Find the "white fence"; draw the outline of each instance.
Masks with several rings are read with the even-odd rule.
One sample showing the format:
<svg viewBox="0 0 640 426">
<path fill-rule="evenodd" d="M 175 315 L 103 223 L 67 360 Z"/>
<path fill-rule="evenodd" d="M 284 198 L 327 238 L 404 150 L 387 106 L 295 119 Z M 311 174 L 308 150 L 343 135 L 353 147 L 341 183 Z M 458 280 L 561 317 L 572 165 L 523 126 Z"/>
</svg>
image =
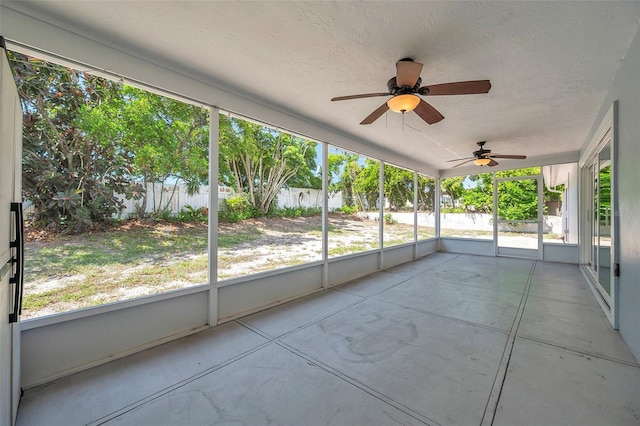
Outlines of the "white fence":
<svg viewBox="0 0 640 426">
<path fill-rule="evenodd" d="M 172 213 L 177 213 L 189 206 L 196 209 L 204 207 L 209 209 L 209 193 L 210 189 L 208 185 L 201 186 L 198 194 L 188 195 L 185 185 L 177 185 L 174 189 L 174 185 L 147 184 L 147 203 L 145 212 L 149 213 L 161 210 L 165 208 Z M 277 198 L 278 208 L 291 208 L 295 207 L 314 208 L 321 208 L 323 203 L 322 190 L 303 188 L 281 188 Z M 128 200 L 122 195 L 118 195 L 125 207 L 119 217 L 126 217 L 137 212 L 138 207 L 141 207 L 142 200 Z M 232 188 L 224 186 L 218 186 L 218 197 L 220 209 L 224 209 L 224 199 L 235 196 L 235 192 Z M 329 210 L 334 210 L 342 208 L 342 193 L 329 194 L 328 202 Z"/>
<path fill-rule="evenodd" d="M 441 215 L 441 229 L 465 230 L 493 231 L 493 215 L 481 213 L 445 213 Z M 557 216 L 545 215 L 544 220 L 543 229 L 544 233 L 563 234 L 562 223 L 562 216 Z M 504 223 L 499 226 L 499 231 L 531 233 L 537 232 L 537 224 L 523 224 L 513 225 Z M 427 212 L 418 212 L 418 226 L 435 227 L 435 214 Z M 389 212 L 393 220 L 397 221 L 398 223 L 413 224 L 414 217 L 412 212 Z M 378 211 L 358 213 L 358 215 L 373 220 L 378 220 L 379 215 Z"/>
</svg>

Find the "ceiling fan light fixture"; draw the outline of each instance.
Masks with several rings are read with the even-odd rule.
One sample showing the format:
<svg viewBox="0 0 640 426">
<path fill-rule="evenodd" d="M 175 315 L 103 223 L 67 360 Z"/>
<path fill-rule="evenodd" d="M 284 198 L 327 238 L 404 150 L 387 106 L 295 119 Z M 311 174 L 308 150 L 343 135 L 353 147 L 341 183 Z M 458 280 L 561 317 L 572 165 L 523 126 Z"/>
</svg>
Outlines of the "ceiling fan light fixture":
<svg viewBox="0 0 640 426">
<path fill-rule="evenodd" d="M 401 113 L 413 111 L 419 104 L 421 99 L 417 96 L 413 94 L 401 94 L 393 97 L 387 101 L 387 106 L 393 111 L 397 113 Z"/>
<path fill-rule="evenodd" d="M 474 164 L 479 166 L 483 166 L 487 165 L 492 162 L 491 158 L 486 157 L 482 157 L 475 160 L 474 159 Z"/>
</svg>

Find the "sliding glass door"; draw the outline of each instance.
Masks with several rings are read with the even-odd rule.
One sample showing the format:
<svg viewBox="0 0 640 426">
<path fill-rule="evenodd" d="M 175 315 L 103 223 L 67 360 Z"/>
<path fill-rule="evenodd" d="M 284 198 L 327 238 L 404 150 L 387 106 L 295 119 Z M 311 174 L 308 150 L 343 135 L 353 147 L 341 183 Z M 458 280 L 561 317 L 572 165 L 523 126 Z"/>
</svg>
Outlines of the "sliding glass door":
<svg viewBox="0 0 640 426">
<path fill-rule="evenodd" d="M 586 263 L 589 271 L 593 277 L 596 288 L 609 307 L 612 305 L 612 284 L 613 279 L 612 240 L 612 228 L 614 216 L 612 190 L 612 143 L 609 137 L 588 165 L 589 191 L 589 202 L 591 206 L 588 212 L 590 240 L 590 246 Z"/>
</svg>

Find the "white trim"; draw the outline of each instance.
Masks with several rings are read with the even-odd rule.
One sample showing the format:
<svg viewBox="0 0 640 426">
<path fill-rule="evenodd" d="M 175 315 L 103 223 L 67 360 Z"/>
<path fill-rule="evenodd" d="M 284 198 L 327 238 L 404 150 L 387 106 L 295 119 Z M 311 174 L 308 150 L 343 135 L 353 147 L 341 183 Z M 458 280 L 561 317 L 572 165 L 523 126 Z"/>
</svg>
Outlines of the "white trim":
<svg viewBox="0 0 640 426">
<path fill-rule="evenodd" d="M 615 270 L 614 265 L 619 262 L 617 246 L 619 239 L 619 217 L 616 213 L 618 209 L 617 178 L 617 129 L 618 103 L 616 99 L 612 104 L 587 146 L 583 150 L 579 162 L 581 183 L 582 182 L 580 205 L 581 222 L 580 231 L 580 260 L 582 272 L 588 279 L 591 288 L 599 303 L 615 330 L 618 328 L 618 292 L 619 280 L 614 274 Z M 599 283 L 599 278 L 592 265 L 588 267 L 587 263 L 591 261 L 595 213 L 592 204 L 593 196 L 593 182 L 594 176 L 591 175 L 591 168 L 597 165 L 599 173 L 599 153 L 610 143 L 611 154 L 611 190 L 613 214 L 611 223 L 610 268 L 610 293 L 606 296 L 602 294 L 602 287 Z M 600 256 L 598 244 L 597 256 Z M 597 258 L 593 262 L 599 262 Z"/>
<path fill-rule="evenodd" d="M 435 238 L 440 240 L 441 232 L 441 216 L 440 218 L 441 212 L 441 178 L 437 177 L 435 179 L 434 212 L 435 214 Z"/>
<path fill-rule="evenodd" d="M 218 224 L 219 196 L 217 190 L 209 190 L 208 230 L 208 260 L 209 292 L 209 301 L 208 324 L 212 326 L 216 325 L 218 321 L 218 292 L 217 288 L 218 258 Z M 210 188 L 218 188 L 219 163 L 219 108 L 209 107 L 209 176 Z"/>
<path fill-rule="evenodd" d="M 495 256 L 518 257 L 543 260 L 543 223 L 544 219 L 543 210 L 543 177 L 541 173 L 537 175 L 515 176 L 501 178 L 495 177 L 495 173 L 493 174 L 494 192 L 494 204 L 493 219 Z M 513 221 L 499 218 L 498 212 L 499 182 L 508 181 L 516 181 L 519 180 L 534 180 L 537 184 L 537 218 L 535 221 L 529 220 L 515 220 Z M 498 225 L 501 223 L 537 223 L 537 249 L 530 249 L 514 247 L 500 247 L 499 242 L 499 232 Z M 527 253 L 533 253 L 535 250 L 535 256 L 527 256 Z"/>
<path fill-rule="evenodd" d="M 418 250 L 417 244 L 418 238 L 418 223 L 417 225 L 418 219 L 418 173 L 414 170 L 414 179 L 413 188 L 414 190 L 413 209 L 414 217 L 413 215 L 414 235 L 414 251 L 413 258 L 416 259 Z"/>
<path fill-rule="evenodd" d="M 196 293 L 209 291 L 209 284 L 201 284 L 195 286 L 179 289 L 171 290 L 156 294 L 141 296 L 133 299 L 117 301 L 106 304 L 43 316 L 31 319 L 21 320 L 21 330 L 25 331 L 38 328 L 93 316 L 106 313 L 117 311 L 148 304 L 168 299 L 171 299 Z"/>
<path fill-rule="evenodd" d="M 499 256 L 498 235 L 498 183 L 494 173 L 492 173 L 493 195 L 493 233 L 492 238 L 494 245 L 494 256 Z"/>
<path fill-rule="evenodd" d="M 615 101 L 603 118 L 601 123 L 588 144 L 584 149 L 580 151 L 580 157 L 578 162 L 579 168 L 584 167 L 593 158 L 595 154 L 601 150 L 602 146 L 602 141 L 607 137 L 607 133 L 614 129 L 614 110 L 617 104 L 617 101 Z"/>
<path fill-rule="evenodd" d="M 384 206 L 385 202 L 384 185 L 384 169 L 385 161 L 380 160 L 379 163 L 379 230 L 379 247 L 380 251 L 379 262 L 379 270 L 382 270 L 384 267 L 384 256 L 383 252 L 385 247 L 384 244 Z"/>
<path fill-rule="evenodd" d="M 607 302 L 603 297 L 601 293 L 597 288 L 597 287 L 592 270 L 589 269 L 589 267 L 583 264 L 580 264 L 580 270 L 582 274 L 587 282 L 597 301 L 606 316 L 613 325 L 613 317 L 611 311 Z"/>
<path fill-rule="evenodd" d="M 329 186 L 328 179 L 328 143 L 322 143 L 322 190 L 323 194 L 322 213 L 322 259 L 323 263 L 322 276 L 322 288 L 326 290 L 329 286 L 328 253 L 329 246 L 328 237 L 329 230 L 328 191 Z"/>
</svg>

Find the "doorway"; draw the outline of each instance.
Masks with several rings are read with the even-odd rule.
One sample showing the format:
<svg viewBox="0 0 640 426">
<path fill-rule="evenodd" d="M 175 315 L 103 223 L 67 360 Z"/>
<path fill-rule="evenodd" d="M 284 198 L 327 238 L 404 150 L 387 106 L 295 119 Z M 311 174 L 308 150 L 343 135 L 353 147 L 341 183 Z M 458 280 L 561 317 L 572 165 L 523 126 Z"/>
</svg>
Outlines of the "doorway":
<svg viewBox="0 0 640 426">
<path fill-rule="evenodd" d="M 614 102 L 580 159 L 581 175 L 581 220 L 584 225 L 581 232 L 581 266 L 600 305 L 614 328 L 618 328 L 617 307 L 617 279 L 618 275 L 617 252 L 617 234 L 618 224 L 616 190 L 616 132 L 617 102 Z"/>
<path fill-rule="evenodd" d="M 612 140 L 608 137 L 601 149 L 591 161 L 588 168 L 589 186 L 590 191 L 589 198 L 593 202 L 589 214 L 590 247 L 587 267 L 593 279 L 596 288 L 610 309 L 612 304 L 612 258 L 611 253 L 612 243 L 613 205 L 611 180 L 612 174 Z"/>
<path fill-rule="evenodd" d="M 496 255 L 537 259 L 542 259 L 543 223 L 542 195 L 543 188 L 541 176 L 524 176 L 516 177 L 495 178 L 494 183 L 494 224 L 495 246 Z"/>
</svg>

